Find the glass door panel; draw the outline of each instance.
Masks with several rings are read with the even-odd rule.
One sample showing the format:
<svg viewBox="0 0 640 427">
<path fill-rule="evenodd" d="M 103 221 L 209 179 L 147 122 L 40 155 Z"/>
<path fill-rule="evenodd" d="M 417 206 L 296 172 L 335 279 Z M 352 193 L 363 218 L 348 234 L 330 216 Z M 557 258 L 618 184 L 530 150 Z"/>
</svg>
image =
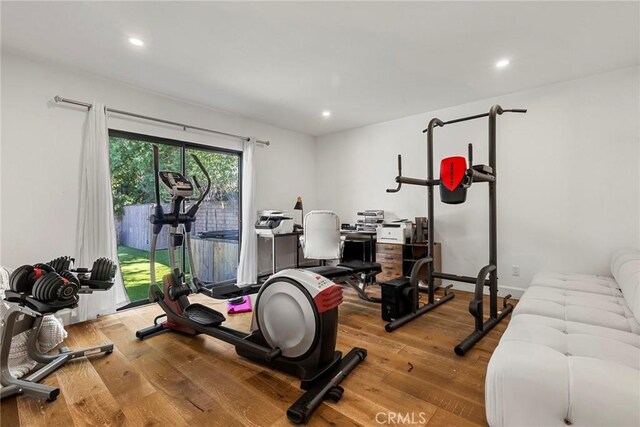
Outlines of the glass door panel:
<svg viewBox="0 0 640 427">
<path fill-rule="evenodd" d="M 195 174 L 203 187 L 206 186 L 206 179 L 191 156 L 195 154 L 203 164 L 211 178 L 211 189 L 198 211 L 197 220 L 192 230 L 192 240 L 194 264 L 197 271 L 196 276 L 205 283 L 217 283 L 229 280 L 235 280 L 238 262 L 239 250 L 240 202 L 239 184 L 240 156 L 236 154 L 191 148 L 185 148 L 185 167 L 187 177 L 192 180 Z"/>
<path fill-rule="evenodd" d="M 110 136 L 110 159 L 111 179 L 120 268 L 130 301 L 136 301 L 148 298 L 148 290 L 150 283 L 150 274 L 149 253 L 151 241 L 151 226 L 148 219 L 155 205 L 152 144 L 148 142 L 119 136 Z M 182 147 L 164 144 L 158 144 L 160 153 L 160 170 L 182 171 Z M 158 237 L 156 260 L 156 280 L 161 283 L 161 278 L 170 272 L 167 245 L 167 227 Z M 161 191 L 163 206 L 168 210 L 170 199 L 166 191 Z"/>
</svg>

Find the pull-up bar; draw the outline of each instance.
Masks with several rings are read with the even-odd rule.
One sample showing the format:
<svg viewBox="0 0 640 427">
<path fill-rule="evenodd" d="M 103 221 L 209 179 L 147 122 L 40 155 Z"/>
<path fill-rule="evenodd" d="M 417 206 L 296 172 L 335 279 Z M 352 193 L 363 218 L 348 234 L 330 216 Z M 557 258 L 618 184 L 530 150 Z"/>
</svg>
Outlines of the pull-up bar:
<svg viewBox="0 0 640 427">
<path fill-rule="evenodd" d="M 435 123 L 434 127 L 441 127 L 448 124 L 452 124 L 476 119 L 486 117 L 497 114 L 499 115 L 505 112 L 526 113 L 528 109 L 509 109 L 505 110 L 500 108 L 495 111 L 492 115 L 492 111 L 485 113 L 469 116 L 461 118 L 454 119 L 444 122 L 439 123 Z M 424 133 L 428 132 L 429 128 L 427 128 L 422 131 Z"/>
</svg>

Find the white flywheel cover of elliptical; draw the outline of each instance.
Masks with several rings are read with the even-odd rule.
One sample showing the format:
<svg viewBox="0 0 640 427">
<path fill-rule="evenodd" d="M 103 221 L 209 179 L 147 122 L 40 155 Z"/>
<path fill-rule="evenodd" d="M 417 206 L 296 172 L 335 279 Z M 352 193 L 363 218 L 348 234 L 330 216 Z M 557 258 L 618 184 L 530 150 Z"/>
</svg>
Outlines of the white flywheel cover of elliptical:
<svg viewBox="0 0 640 427">
<path fill-rule="evenodd" d="M 271 282 L 261 292 L 257 311 L 258 321 L 262 334 L 269 345 L 275 348 L 281 348 L 283 357 L 294 358 L 303 355 L 312 347 L 316 332 L 316 320 L 315 307 L 307 294 L 301 289 L 289 282 L 277 277 L 269 280 Z"/>
</svg>

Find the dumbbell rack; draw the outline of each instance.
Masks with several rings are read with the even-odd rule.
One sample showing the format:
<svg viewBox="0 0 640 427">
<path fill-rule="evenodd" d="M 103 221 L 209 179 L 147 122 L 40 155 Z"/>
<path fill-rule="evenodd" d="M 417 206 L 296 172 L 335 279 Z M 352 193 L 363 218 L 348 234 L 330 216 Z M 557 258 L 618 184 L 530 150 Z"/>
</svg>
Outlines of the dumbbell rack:
<svg viewBox="0 0 640 427">
<path fill-rule="evenodd" d="M 112 353 L 114 348 L 112 343 L 85 349 L 72 351 L 65 347 L 61 348 L 58 354 L 46 354 L 39 350 L 37 343 L 45 316 L 53 314 L 63 309 L 77 307 L 80 298 L 77 294 L 90 294 L 94 292 L 107 291 L 113 286 L 116 268 L 113 262 L 105 258 L 96 259 L 91 270 L 84 268 L 70 269 L 74 259 L 70 257 L 58 257 L 47 264 L 55 271 L 71 272 L 75 273 L 79 287 L 74 295 L 51 301 L 44 301 L 35 297 L 30 289 L 21 289 L 10 280 L 12 290 L 6 290 L 4 302 L 11 304 L 1 320 L 0 367 L 0 399 L 19 394 L 24 394 L 50 401 L 55 400 L 60 393 L 59 388 L 38 383 L 44 378 L 71 360 L 88 356 Z M 19 379 L 12 375 L 9 366 L 9 359 L 13 338 L 29 330 L 27 342 L 27 355 L 41 366 L 23 379 Z"/>
<path fill-rule="evenodd" d="M 100 354 L 110 354 L 114 348 L 113 343 L 81 350 L 71 351 L 65 347 L 61 349 L 59 354 L 45 354 L 38 349 L 37 341 L 43 322 L 44 316 L 51 314 L 61 308 L 51 307 L 53 311 L 45 312 L 40 312 L 30 308 L 23 303 L 15 302 L 15 298 L 25 301 L 32 298 L 18 296 L 17 292 L 7 291 L 7 300 L 12 304 L 2 320 L 2 342 L 0 348 L 0 382 L 2 386 L 0 390 L 0 399 L 19 394 L 23 394 L 51 401 L 55 400 L 60 392 L 59 388 L 42 384 L 38 382 L 71 360 L 82 357 Z M 8 363 L 12 339 L 16 335 L 29 330 L 31 331 L 27 343 L 27 351 L 30 358 L 43 365 L 24 379 L 18 379 L 11 374 Z"/>
</svg>

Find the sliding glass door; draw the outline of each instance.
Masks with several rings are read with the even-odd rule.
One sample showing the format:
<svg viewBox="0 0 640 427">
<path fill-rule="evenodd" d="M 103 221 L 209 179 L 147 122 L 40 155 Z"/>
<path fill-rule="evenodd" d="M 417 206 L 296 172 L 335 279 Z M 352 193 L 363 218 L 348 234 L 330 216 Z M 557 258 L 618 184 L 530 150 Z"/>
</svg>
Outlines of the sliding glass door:
<svg viewBox="0 0 640 427">
<path fill-rule="evenodd" d="M 189 177 L 196 176 L 202 185 L 206 185 L 206 179 L 193 159 L 192 154 L 197 156 L 211 177 L 211 189 L 198 211 L 197 219 L 192 231 L 192 245 L 196 276 L 201 280 L 207 283 L 217 283 L 235 279 L 237 270 L 239 250 L 240 202 L 239 183 L 239 156 L 231 154 L 193 148 L 186 148 L 185 153 L 186 171 Z"/>
<path fill-rule="evenodd" d="M 155 206 L 152 154 L 152 144 L 159 146 L 161 170 L 180 171 L 191 180 L 196 176 L 202 185 L 206 184 L 205 178 L 193 160 L 191 154 L 197 155 L 211 176 L 211 190 L 201 207 L 192 231 L 193 252 L 197 277 L 205 283 L 215 283 L 235 279 L 239 250 L 240 200 L 240 153 L 217 150 L 213 148 L 197 146 L 183 142 L 115 131 L 110 131 L 110 157 L 112 189 L 118 246 L 118 255 L 123 279 L 130 301 L 141 301 L 147 299 L 150 282 L 149 254 L 152 230 L 148 218 Z M 156 260 L 156 276 L 158 281 L 170 272 L 167 247 L 167 227 L 158 237 Z M 190 276 L 190 270 L 183 251 L 179 255 L 180 267 Z M 169 194 L 161 190 L 162 205 L 167 209 L 170 201 Z"/>
</svg>

